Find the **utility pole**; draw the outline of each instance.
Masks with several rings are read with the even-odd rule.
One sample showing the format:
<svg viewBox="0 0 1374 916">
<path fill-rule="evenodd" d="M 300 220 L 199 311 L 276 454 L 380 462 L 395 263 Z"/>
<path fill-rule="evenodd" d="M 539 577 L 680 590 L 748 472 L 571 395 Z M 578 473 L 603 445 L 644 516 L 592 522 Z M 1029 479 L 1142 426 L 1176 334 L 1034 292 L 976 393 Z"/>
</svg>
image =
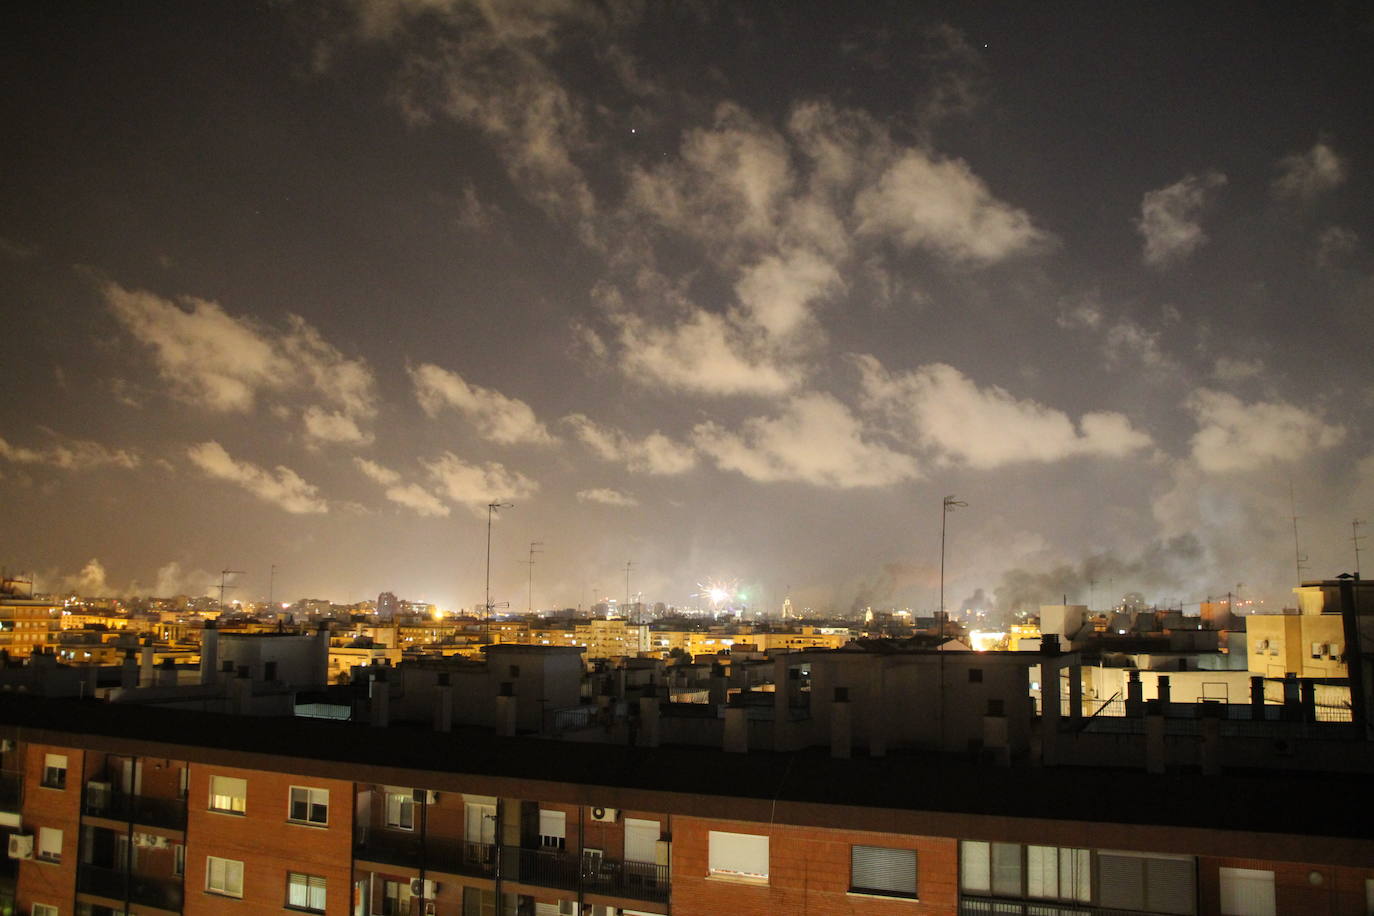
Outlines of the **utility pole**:
<svg viewBox="0 0 1374 916">
<path fill-rule="evenodd" d="M 527 614 L 532 614 L 532 582 L 533 570 L 535 563 L 535 555 L 544 552 L 535 548 L 543 546 L 543 542 L 536 542 L 529 543 L 529 557 L 527 561 L 523 561 L 528 565 L 528 579 Z"/>
<path fill-rule="evenodd" d="M 226 577 L 231 574 L 243 574 L 244 571 L 228 569 L 221 570 L 221 581 L 219 585 L 219 609 L 222 614 L 224 610 L 224 593 L 226 589 L 236 588 L 238 586 L 226 585 Z"/>
<path fill-rule="evenodd" d="M 511 503 L 492 502 L 487 505 L 488 513 L 486 548 L 485 591 L 484 614 L 485 627 L 489 629 L 489 623 L 492 606 L 490 591 L 490 570 L 492 525 L 493 517 L 499 509 L 514 507 Z"/>
<path fill-rule="evenodd" d="M 1356 580 L 1360 580 L 1360 557 L 1361 551 L 1360 542 L 1364 539 L 1364 535 L 1360 534 L 1360 528 L 1364 526 L 1365 522 L 1357 518 L 1352 521 L 1352 541 L 1354 549 L 1355 560 L 1354 575 Z"/>
<path fill-rule="evenodd" d="M 943 498 L 942 511 L 941 541 L 940 556 L 940 636 L 942 641 L 946 633 L 947 612 L 945 606 L 944 584 L 945 568 L 946 524 L 947 516 L 958 508 L 966 507 L 968 503 L 958 500 L 954 495 L 948 495 Z"/>
</svg>

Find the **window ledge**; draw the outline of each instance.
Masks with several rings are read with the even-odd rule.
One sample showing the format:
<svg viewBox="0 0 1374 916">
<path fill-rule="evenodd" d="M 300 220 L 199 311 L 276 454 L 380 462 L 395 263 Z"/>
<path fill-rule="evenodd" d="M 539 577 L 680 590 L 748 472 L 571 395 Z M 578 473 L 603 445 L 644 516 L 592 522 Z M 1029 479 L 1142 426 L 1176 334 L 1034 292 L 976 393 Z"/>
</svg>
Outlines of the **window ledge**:
<svg viewBox="0 0 1374 916">
<path fill-rule="evenodd" d="M 289 825 L 308 827 L 318 829 L 328 829 L 328 823 L 321 823 L 309 821 L 288 818 L 285 822 Z M 323 912 L 321 911 L 313 911 L 316 912 Z"/>
<path fill-rule="evenodd" d="M 852 890 L 846 891 L 846 896 L 850 897 L 916 903 L 920 903 L 919 896 L 899 894 L 885 894 L 872 891 Z"/>
<path fill-rule="evenodd" d="M 740 884 L 756 886 L 769 886 L 769 878 L 763 878 L 715 873 L 707 875 L 706 880 L 711 881 L 717 881 L 734 884 Z"/>
<path fill-rule="evenodd" d="M 226 815 L 234 817 L 245 817 L 247 812 L 235 811 L 227 809 L 208 808 L 207 811 L 214 814 Z"/>
<path fill-rule="evenodd" d="M 219 899 L 225 899 L 239 901 L 243 900 L 241 895 L 235 895 L 225 892 L 206 889 L 204 892 L 205 895 L 215 897 Z"/>
</svg>

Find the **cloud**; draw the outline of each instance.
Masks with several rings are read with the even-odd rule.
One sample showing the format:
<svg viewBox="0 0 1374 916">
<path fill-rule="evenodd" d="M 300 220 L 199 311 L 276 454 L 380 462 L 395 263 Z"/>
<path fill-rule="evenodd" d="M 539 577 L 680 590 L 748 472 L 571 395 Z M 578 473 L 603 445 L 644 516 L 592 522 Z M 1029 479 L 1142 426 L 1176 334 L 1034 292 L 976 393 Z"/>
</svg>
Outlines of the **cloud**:
<svg viewBox="0 0 1374 916">
<path fill-rule="evenodd" d="M 1330 226 L 1319 235 L 1315 257 L 1318 265 L 1323 268 L 1330 268 L 1338 266 L 1344 258 L 1358 247 L 1360 237 L 1354 231 L 1342 226 Z"/>
<path fill-rule="evenodd" d="M 1286 156 L 1277 164 L 1282 173 L 1273 181 L 1272 192 L 1278 198 L 1309 202 L 1322 193 L 1340 186 L 1347 177 L 1345 163 L 1329 146 L 1319 141 L 1308 152 Z"/>
<path fill-rule="evenodd" d="M 493 390 L 469 384 L 457 374 L 432 364 L 422 364 L 417 368 L 409 370 L 419 404 L 428 416 L 435 417 L 445 406 L 456 409 L 470 420 L 483 438 L 502 444 L 549 444 L 555 441 L 546 428 L 536 417 L 530 406 L 521 400 L 510 398 Z"/>
<path fill-rule="evenodd" d="M 1126 364 L 1137 364 L 1148 369 L 1175 371 L 1178 366 L 1162 352 L 1159 332 L 1148 330 L 1127 317 L 1108 317 L 1097 303 L 1087 302 L 1061 312 L 1056 321 L 1060 327 L 1086 330 L 1100 337 L 1106 366 L 1114 368 Z"/>
<path fill-rule="evenodd" d="M 920 476 L 913 458 L 866 439 L 860 423 L 844 405 L 828 394 L 810 393 L 792 398 L 780 415 L 770 418 L 757 417 L 745 421 L 741 432 L 732 432 L 711 421 L 694 427 L 694 440 L 699 450 L 711 457 L 721 469 L 736 471 L 751 479 L 763 483 L 792 481 L 842 489 L 887 485 Z"/>
<path fill-rule="evenodd" d="M 489 462 L 484 465 L 468 464 L 449 451 L 436 458 L 421 462 L 444 494 L 451 502 L 466 507 L 482 518 L 486 516 L 486 505 L 492 502 L 523 500 L 531 497 L 540 489 L 537 482 L 515 471 L 508 470 L 500 462 Z"/>
<path fill-rule="evenodd" d="M 583 414 L 572 414 L 563 419 L 577 437 L 604 461 L 624 463 L 629 471 L 659 475 L 674 475 L 684 473 L 695 467 L 697 462 L 696 454 L 690 445 L 678 442 L 657 431 L 642 438 L 633 437 L 622 431 L 600 425 Z"/>
<path fill-rule="evenodd" d="M 1258 377 L 1264 372 L 1265 367 L 1263 361 L 1258 359 L 1245 359 L 1225 356 L 1221 356 L 1214 362 L 1211 373 L 1213 378 L 1222 382 L 1236 382 Z"/>
<path fill-rule="evenodd" d="M 328 504 L 319 497 L 317 487 L 306 482 L 295 471 L 280 465 L 270 471 L 248 462 L 237 461 L 216 441 L 207 441 L 190 447 L 186 452 L 193 464 L 210 477 L 234 483 L 263 500 L 293 514 L 315 514 L 328 512 Z"/>
<path fill-rule="evenodd" d="M 634 507 L 639 505 L 639 501 L 630 495 L 614 489 L 606 488 L 592 488 L 578 491 L 576 495 L 579 502 L 589 502 L 618 507 Z"/>
<path fill-rule="evenodd" d="M 678 323 L 656 326 L 633 314 L 624 313 L 613 316 L 612 320 L 619 327 L 621 348 L 620 367 L 625 374 L 666 388 L 716 396 L 743 394 L 768 396 L 786 393 L 801 383 L 801 368 L 777 364 L 765 343 L 735 321 L 704 309 L 692 307 L 690 313 Z"/>
<path fill-rule="evenodd" d="M 363 359 L 351 359 L 329 343 L 301 317 L 289 314 L 285 330 L 270 329 L 247 317 L 231 317 L 218 303 L 187 296 L 175 302 L 146 291 L 130 290 L 108 282 L 101 290 L 112 313 L 133 337 L 151 349 L 160 376 L 174 397 L 212 411 L 248 413 L 264 395 L 318 399 L 327 407 L 310 406 L 301 413 L 307 439 L 330 443 L 366 444 L 371 438 L 358 424 L 376 414 L 375 377 Z"/>
<path fill-rule="evenodd" d="M 942 159 L 922 149 L 909 149 L 890 165 L 875 185 L 858 194 L 854 206 L 859 234 L 892 236 L 907 247 L 928 249 L 956 261 L 991 263 L 1048 244 L 1050 237 L 1034 225 L 1028 213 L 998 200 L 963 159 Z"/>
<path fill-rule="evenodd" d="M 810 309 L 812 301 L 834 292 L 843 285 L 835 265 L 812 251 L 794 250 L 784 256 L 769 255 L 745 269 L 735 287 L 737 297 L 755 323 L 765 329 L 768 334 L 779 337 L 791 334 L 808 324 L 812 316 Z"/>
<path fill-rule="evenodd" d="M 1344 440 L 1347 431 L 1343 426 L 1328 424 L 1318 414 L 1284 402 L 1255 402 L 1248 404 L 1227 393 L 1202 388 L 1191 395 L 1184 405 L 1197 421 L 1199 429 L 1191 439 L 1193 460 L 1202 471 L 1212 473 L 1252 470 L 1273 462 L 1294 462 L 1318 451 L 1334 447 Z"/>
<path fill-rule="evenodd" d="M 312 405 L 303 412 L 302 418 L 308 438 L 316 443 L 331 443 L 353 445 L 362 445 L 371 444 L 375 437 L 369 432 L 362 431 L 353 417 L 339 411 L 328 411 L 321 407 Z"/>
<path fill-rule="evenodd" d="M 449 507 L 441 502 L 438 497 L 418 484 L 412 483 L 406 484 L 402 482 L 400 474 L 373 461 L 355 457 L 354 462 L 363 474 L 384 487 L 386 498 L 425 517 L 448 517 L 451 513 Z"/>
<path fill-rule="evenodd" d="M 18 464 L 41 465 L 68 471 L 85 471 L 105 467 L 114 467 L 132 470 L 142 465 L 142 457 L 136 451 L 108 447 L 94 441 L 64 438 L 48 432 L 59 440 L 51 445 L 41 448 L 14 446 L 0 436 L 0 458 Z"/>
<path fill-rule="evenodd" d="M 1167 187 L 1146 192 L 1143 198 L 1141 216 L 1135 224 L 1145 240 L 1144 257 L 1147 264 L 1156 267 L 1165 267 L 1185 260 L 1209 240 L 1198 220 L 1216 191 L 1227 183 L 1226 175 L 1213 171 L 1200 176 L 1190 175 Z"/>
<path fill-rule="evenodd" d="M 177 595 L 200 596 L 210 595 L 215 592 L 215 584 L 217 577 L 210 573 L 199 569 L 185 570 L 178 561 L 172 561 L 158 569 L 154 586 L 150 594 L 155 597 L 172 597 Z"/>
<path fill-rule="evenodd" d="M 1083 455 L 1123 458 L 1151 447 L 1151 437 L 1133 427 L 1124 415 L 1113 412 L 1089 412 L 1075 424 L 1064 412 L 1027 399 L 1018 399 L 997 385 L 982 388 L 954 367 L 944 364 L 930 364 L 903 375 L 890 374 L 871 356 L 858 357 L 866 408 L 897 421 L 899 429 L 914 436 L 946 460 L 984 470 L 1025 462 L 1052 462 Z"/>
</svg>

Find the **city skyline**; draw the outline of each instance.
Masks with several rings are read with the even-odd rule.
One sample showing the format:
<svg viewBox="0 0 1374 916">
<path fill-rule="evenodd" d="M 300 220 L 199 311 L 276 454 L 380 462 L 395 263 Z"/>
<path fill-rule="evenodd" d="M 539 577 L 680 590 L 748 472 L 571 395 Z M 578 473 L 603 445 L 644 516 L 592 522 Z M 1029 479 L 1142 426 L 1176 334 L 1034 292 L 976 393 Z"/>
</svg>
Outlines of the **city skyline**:
<svg viewBox="0 0 1374 916">
<path fill-rule="evenodd" d="M 903 4 L 763 6 L 363 1 L 125 11 L 29 4 L 9 14 L 3 116 L 13 138 L 0 184 L 0 286 L 9 356 L 0 419 L 0 494 L 12 523 L 0 535 L 0 566 L 38 576 L 40 590 L 213 593 L 223 567 L 247 570 L 236 596 L 265 592 L 273 563 L 277 593 L 356 601 L 387 591 L 457 609 L 482 603 L 487 503 L 511 502 L 494 524 L 491 600 L 526 607 L 528 544 L 540 543 L 530 603 L 572 607 L 626 590 L 682 606 L 704 580 L 737 581 L 768 608 L 937 607 L 943 498 L 969 503 L 949 519 L 945 596 L 951 610 L 974 596 L 1087 602 L 1138 589 L 1152 602 L 1189 604 L 1230 591 L 1283 603 L 1300 580 L 1354 571 L 1351 523 L 1374 505 L 1373 385 L 1351 345 L 1373 332 L 1374 18 L 1336 3 L 1240 12 L 1179 6 L 1080 11 Z"/>
</svg>

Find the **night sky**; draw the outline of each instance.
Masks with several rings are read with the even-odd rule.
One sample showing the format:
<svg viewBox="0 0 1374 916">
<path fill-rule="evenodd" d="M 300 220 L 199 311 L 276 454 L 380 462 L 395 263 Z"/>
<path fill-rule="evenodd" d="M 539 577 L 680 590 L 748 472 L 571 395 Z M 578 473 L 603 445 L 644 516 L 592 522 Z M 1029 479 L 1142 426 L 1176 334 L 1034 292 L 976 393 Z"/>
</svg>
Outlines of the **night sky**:
<svg viewBox="0 0 1374 916">
<path fill-rule="evenodd" d="M 948 517 L 947 592 L 952 606 L 979 589 L 1005 607 L 1063 596 L 1100 607 L 1125 590 L 1184 606 L 1229 591 L 1282 603 L 1296 581 L 1294 511 L 1308 578 L 1352 570 L 1351 520 L 1374 514 L 1374 375 L 1374 21 L 1366 4 L 585 3 L 574 0 L 369 0 L 351 3 L 18 3 L 5 6 L 0 46 L 0 303 L 5 319 L 0 411 L 0 562 L 46 589 L 111 594 L 205 593 L 224 567 L 243 570 L 234 598 L 264 598 L 276 563 L 276 596 L 360 600 L 386 590 L 451 607 L 481 604 L 488 501 L 509 502 L 493 532 L 493 600 L 525 609 L 528 543 L 539 540 L 533 604 L 568 607 L 625 594 L 624 564 L 645 600 L 692 605 L 698 582 L 736 580 L 754 607 L 937 606 L 942 496 L 969 503 Z"/>
</svg>

